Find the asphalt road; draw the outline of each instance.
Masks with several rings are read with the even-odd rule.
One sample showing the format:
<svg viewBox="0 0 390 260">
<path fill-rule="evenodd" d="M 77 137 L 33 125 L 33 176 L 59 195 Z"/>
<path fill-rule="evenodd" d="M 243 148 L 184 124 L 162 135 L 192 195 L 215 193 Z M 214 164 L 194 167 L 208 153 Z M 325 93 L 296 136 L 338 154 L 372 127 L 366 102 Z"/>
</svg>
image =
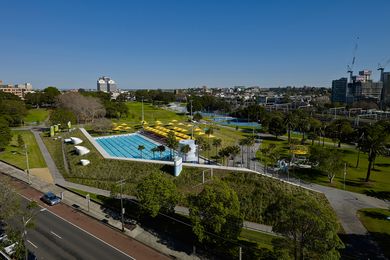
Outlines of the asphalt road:
<svg viewBox="0 0 390 260">
<path fill-rule="evenodd" d="M 34 220 L 35 228 L 27 230 L 27 247 L 40 259 L 131 259 L 131 257 L 112 247 L 82 230 L 65 221 L 48 211 L 38 212 Z"/>
</svg>

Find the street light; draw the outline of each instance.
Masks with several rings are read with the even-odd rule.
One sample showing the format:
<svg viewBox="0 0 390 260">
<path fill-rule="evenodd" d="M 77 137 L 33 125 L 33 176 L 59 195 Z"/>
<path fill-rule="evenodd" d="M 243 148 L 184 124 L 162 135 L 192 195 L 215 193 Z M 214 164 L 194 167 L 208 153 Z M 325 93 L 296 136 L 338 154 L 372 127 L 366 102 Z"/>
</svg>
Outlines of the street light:
<svg viewBox="0 0 390 260">
<path fill-rule="evenodd" d="M 125 183 L 125 181 L 127 180 L 123 179 L 115 183 L 118 185 L 120 185 L 120 193 L 121 209 L 121 216 L 122 228 L 122 232 L 124 232 L 124 213 L 123 200 L 122 191 L 122 187 Z"/>
<path fill-rule="evenodd" d="M 33 214 L 30 218 L 25 221 L 24 215 L 23 217 L 22 215 L 23 227 L 23 232 L 22 237 L 24 244 L 26 244 L 27 228 L 26 230 L 27 225 L 35 216 L 41 212 L 43 212 L 47 210 L 47 208 L 41 208 L 41 209 Z M 29 251 L 25 250 L 25 259 L 27 260 L 28 258 L 28 252 Z"/>
<path fill-rule="evenodd" d="M 27 169 L 28 181 L 29 184 L 31 184 L 31 180 L 29 166 L 28 152 L 28 148 L 27 144 L 24 145 L 25 149 L 26 165 Z"/>
</svg>

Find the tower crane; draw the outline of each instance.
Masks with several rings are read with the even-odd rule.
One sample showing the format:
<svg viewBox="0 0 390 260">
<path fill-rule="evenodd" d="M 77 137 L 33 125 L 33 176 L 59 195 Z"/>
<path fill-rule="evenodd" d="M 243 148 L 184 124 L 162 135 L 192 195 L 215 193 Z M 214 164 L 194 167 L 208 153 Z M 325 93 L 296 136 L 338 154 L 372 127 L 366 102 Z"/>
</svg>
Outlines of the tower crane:
<svg viewBox="0 0 390 260">
<path fill-rule="evenodd" d="M 357 37 L 354 47 L 353 52 L 353 56 L 352 61 L 350 65 L 347 65 L 347 69 L 348 69 L 347 73 L 349 73 L 350 82 L 352 82 L 353 69 L 355 62 L 356 58 L 356 54 L 358 47 L 358 43 L 359 37 Z"/>
</svg>

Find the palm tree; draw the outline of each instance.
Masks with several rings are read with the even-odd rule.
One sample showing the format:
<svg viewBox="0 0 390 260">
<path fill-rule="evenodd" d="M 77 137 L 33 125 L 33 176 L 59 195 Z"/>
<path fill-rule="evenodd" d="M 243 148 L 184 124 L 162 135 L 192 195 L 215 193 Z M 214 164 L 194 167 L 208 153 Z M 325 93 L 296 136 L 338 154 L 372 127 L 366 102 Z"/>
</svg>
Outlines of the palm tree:
<svg viewBox="0 0 390 260">
<path fill-rule="evenodd" d="M 248 137 L 246 138 L 247 154 L 247 167 L 250 168 L 251 151 L 250 149 L 255 143 L 255 139 L 252 137 Z"/>
<path fill-rule="evenodd" d="M 291 137 L 291 130 L 292 130 L 296 127 L 297 119 L 294 113 L 290 112 L 285 116 L 284 121 L 284 123 L 287 129 L 288 133 L 288 142 L 290 145 Z"/>
<path fill-rule="evenodd" d="M 181 151 L 184 155 L 184 161 L 188 160 L 187 159 L 187 154 L 191 151 L 191 147 L 187 144 L 181 147 Z"/>
<path fill-rule="evenodd" d="M 166 149 L 164 145 L 160 145 L 156 148 L 158 148 L 158 152 L 160 153 L 160 160 L 162 157 L 162 153 L 165 152 Z"/>
<path fill-rule="evenodd" d="M 200 161 L 200 152 L 202 149 L 203 144 L 205 141 L 203 137 L 199 136 L 196 139 L 198 154 L 198 164 Z"/>
<path fill-rule="evenodd" d="M 210 144 L 210 137 L 213 133 L 214 132 L 212 127 L 211 126 L 205 131 L 205 135 L 206 133 L 208 137 L 208 142 L 210 148 L 211 145 Z M 208 151 L 208 157 L 210 160 L 210 150 L 211 150 L 209 147 Z"/>
<path fill-rule="evenodd" d="M 369 164 L 368 165 L 366 177 L 365 182 L 368 182 L 370 177 L 372 167 L 375 160 L 377 156 L 383 154 L 385 151 L 385 144 L 389 136 L 389 134 L 386 129 L 382 124 L 382 122 L 377 122 L 376 124 L 368 126 L 365 130 L 365 135 L 363 135 L 361 142 L 361 150 L 368 154 L 368 160 Z"/>
<path fill-rule="evenodd" d="M 231 146 L 230 151 L 230 156 L 232 157 L 233 161 L 233 166 L 235 166 L 235 159 L 237 155 L 238 154 L 239 154 L 241 149 L 240 148 L 239 146 L 235 145 L 236 146 Z"/>
<path fill-rule="evenodd" d="M 245 139 L 241 139 L 239 140 L 239 144 L 241 147 L 241 165 L 243 165 L 244 161 L 243 163 L 244 159 L 244 146 L 246 146 L 247 140 Z"/>
<path fill-rule="evenodd" d="M 166 143 L 167 143 L 167 147 L 170 148 L 170 157 L 171 161 L 173 157 L 173 150 L 176 149 L 177 149 L 179 143 L 178 142 L 176 139 L 176 137 L 173 131 L 170 131 L 167 136 Z"/>
<path fill-rule="evenodd" d="M 218 147 L 220 147 L 222 143 L 222 140 L 218 138 L 216 139 L 214 139 L 212 143 L 212 144 L 216 149 L 216 156 L 218 153 Z"/>
<path fill-rule="evenodd" d="M 155 159 L 155 152 L 158 152 L 159 150 L 158 146 L 154 147 L 151 149 L 151 151 L 153 154 L 153 159 Z"/>
<path fill-rule="evenodd" d="M 141 156 L 141 160 L 143 156 L 143 154 L 142 153 L 145 148 L 145 146 L 143 145 L 139 145 L 138 147 L 138 151 L 139 149 Z"/>
</svg>

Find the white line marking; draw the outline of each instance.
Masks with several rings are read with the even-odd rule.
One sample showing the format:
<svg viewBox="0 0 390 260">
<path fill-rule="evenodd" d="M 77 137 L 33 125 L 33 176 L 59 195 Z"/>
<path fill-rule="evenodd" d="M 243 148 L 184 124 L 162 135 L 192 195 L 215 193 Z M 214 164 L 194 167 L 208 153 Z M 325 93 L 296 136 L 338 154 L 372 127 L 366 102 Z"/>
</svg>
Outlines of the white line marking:
<svg viewBox="0 0 390 260">
<path fill-rule="evenodd" d="M 48 209 L 45 211 L 50 213 L 73 226 L 78 229 L 84 232 L 94 238 L 100 241 L 106 245 L 110 247 L 128 257 L 131 259 L 136 260 L 135 258 L 129 255 L 115 247 L 106 242 L 92 234 L 85 230 L 70 222 L 62 217 L 51 211 L 46 207 Z M 18 194 L 27 200 L 29 201 L 33 201 L 31 199 L 21 194 Z M 43 208 L 40 204 L 39 207 Z M 151 249 L 155 250 L 155 249 L 154 249 L 150 247 Z M 158 251 L 156 250 L 157 253 Z"/>
<path fill-rule="evenodd" d="M 52 231 L 50 231 L 50 233 L 59 238 L 62 239 L 62 237 Z"/>
<path fill-rule="evenodd" d="M 33 247 L 38 248 L 36 245 L 29 240 L 27 240 L 28 244 L 29 242 Z"/>
</svg>

